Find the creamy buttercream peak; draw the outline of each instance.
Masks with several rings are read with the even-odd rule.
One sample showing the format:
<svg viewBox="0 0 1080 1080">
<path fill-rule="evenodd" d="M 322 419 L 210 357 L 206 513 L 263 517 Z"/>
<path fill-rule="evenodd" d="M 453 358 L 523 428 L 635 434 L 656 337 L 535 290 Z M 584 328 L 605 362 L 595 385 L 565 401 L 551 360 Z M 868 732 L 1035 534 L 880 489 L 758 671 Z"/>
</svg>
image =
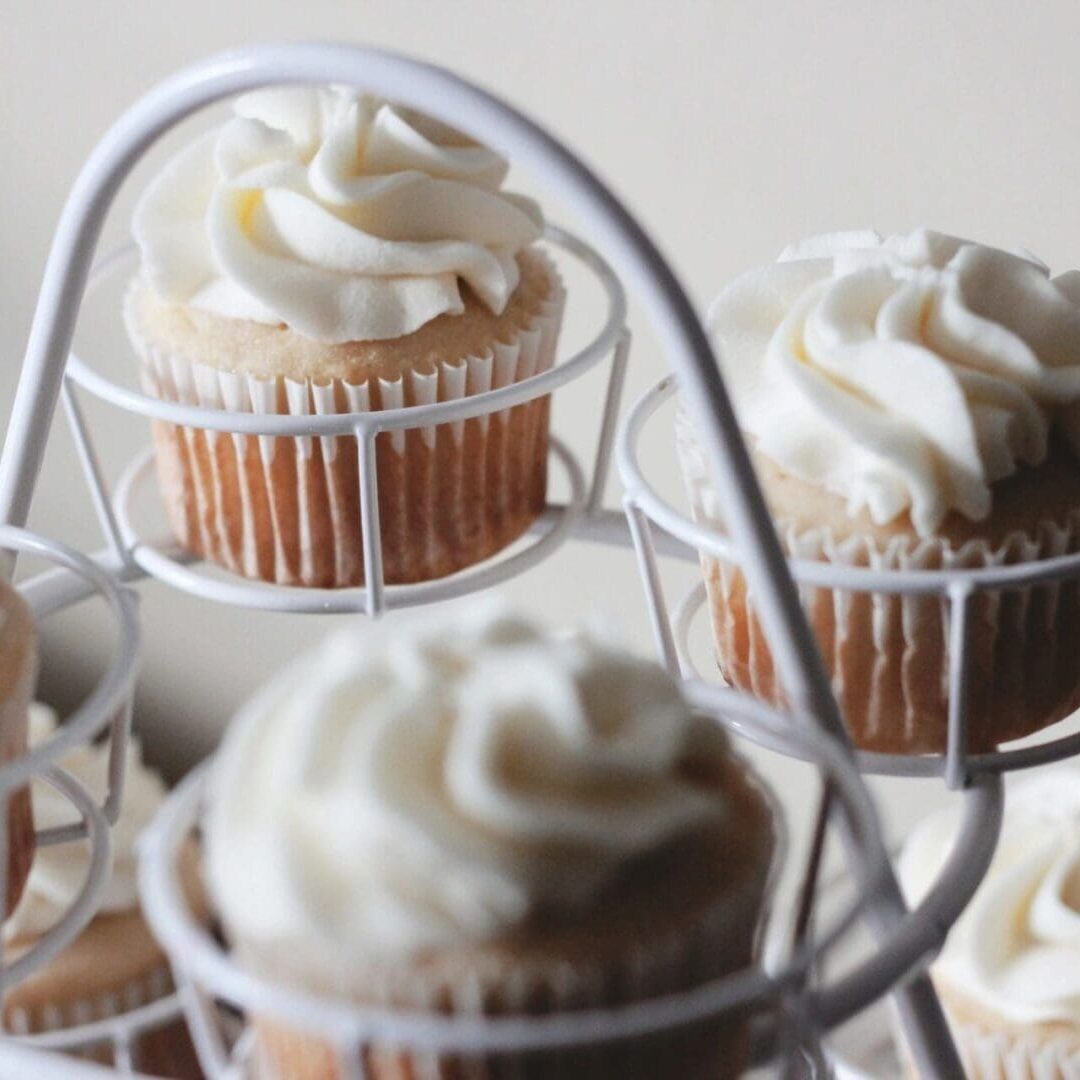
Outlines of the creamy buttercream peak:
<svg viewBox="0 0 1080 1080">
<path fill-rule="evenodd" d="M 345 632 L 294 664 L 250 703 L 234 721 L 221 751 L 207 824 L 208 882 L 226 923 L 247 940 L 270 945 L 298 943 L 361 959 L 494 938 L 544 911 L 571 911 L 590 902 L 627 862 L 693 830 L 724 821 L 727 809 L 723 794 L 689 778 L 687 765 L 714 762 L 728 751 L 720 729 L 692 716 L 669 675 L 592 636 L 555 637 L 514 616 L 488 611 L 447 617 L 401 629 Z"/>
<path fill-rule="evenodd" d="M 884 524 L 907 512 L 920 535 L 933 535 L 951 510 L 978 521 L 991 512 L 993 482 L 1045 459 L 1054 425 L 1080 450 L 1080 276 L 1073 272 L 1054 278 L 1040 260 L 920 228 L 907 235 L 884 237 L 868 229 L 815 237 L 785 249 L 776 264 L 745 274 L 721 292 L 709 311 L 708 325 L 743 426 L 762 453 L 795 477 L 821 485 L 845 499 L 852 515 L 865 509 L 876 523 Z"/>
<path fill-rule="evenodd" d="M 307 337 L 326 343 L 389 339 L 409 334 L 440 314 L 463 312 L 462 281 L 496 314 L 501 313 L 520 280 L 515 253 L 541 236 L 542 216 L 532 200 L 500 190 L 508 165 L 499 155 L 428 118 L 373 97 L 340 87 L 289 87 L 258 91 L 236 100 L 234 117 L 178 154 L 153 181 L 136 207 L 133 224 L 146 278 L 161 301 L 191 305 L 227 317 L 284 325 Z"/>
</svg>

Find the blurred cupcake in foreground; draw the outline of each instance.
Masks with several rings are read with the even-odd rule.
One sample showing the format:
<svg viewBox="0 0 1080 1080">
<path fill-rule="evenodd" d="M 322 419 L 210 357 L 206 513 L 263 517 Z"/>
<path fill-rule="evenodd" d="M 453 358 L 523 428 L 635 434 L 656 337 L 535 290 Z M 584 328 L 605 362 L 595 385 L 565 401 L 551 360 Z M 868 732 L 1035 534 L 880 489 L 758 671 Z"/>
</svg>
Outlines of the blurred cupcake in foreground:
<svg viewBox="0 0 1080 1080">
<path fill-rule="evenodd" d="M 455 400 L 528 378 L 553 365 L 564 295 L 557 271 L 535 244 L 542 235 L 543 217 L 533 201 L 501 189 L 508 165 L 500 156 L 425 116 L 343 88 L 298 87 L 260 91 L 237 99 L 233 118 L 177 156 L 151 185 L 137 207 L 133 223 L 143 265 L 126 298 L 126 320 L 148 393 L 172 401 L 247 412 L 300 415 L 379 410 Z M 249 438 L 157 423 L 154 430 L 160 486 L 174 531 L 183 546 L 239 574 L 285 584 L 331 587 L 363 583 L 356 438 Z M 549 406 L 545 397 L 484 418 L 380 435 L 377 450 L 383 562 L 387 582 L 411 582 L 443 576 L 490 556 L 525 531 L 545 504 Z"/>
<path fill-rule="evenodd" d="M 885 570 L 985 567 L 1047 558 L 1080 551 L 1080 272 L 1052 276 L 1037 259 L 919 229 L 904 237 L 858 232 L 819 237 L 786 250 L 777 263 L 742 276 L 723 291 L 709 310 L 708 326 L 782 541 L 790 557 Z M 940 752 L 946 745 L 948 706 L 948 609 L 939 597 L 905 597 L 803 587 L 804 602 L 851 734 L 859 747 L 889 752 Z M 969 749 L 984 750 L 1055 722 L 1080 705 L 1080 595 L 1074 582 L 976 596 L 971 609 Z M 775 703 L 781 696 L 770 655 L 740 569 L 722 560 L 703 557 L 719 663 L 727 680 Z M 680 416 L 677 442 L 696 520 L 723 531 L 724 510 L 710 481 L 701 448 L 685 416 Z"/>
<path fill-rule="evenodd" d="M 174 988 L 167 960 L 141 915 L 136 889 L 135 846 L 139 834 L 154 816 L 166 793 L 160 777 L 142 763 L 137 738 L 129 743 L 123 806 L 113 830 L 113 862 L 97 915 L 71 945 L 39 971 L 7 990 L 4 1000 L 4 1028 L 15 1034 L 50 1033 L 123 1014 L 167 996 Z M 5 951 L 14 958 L 26 951 L 65 914 L 84 883 L 90 865 L 90 848 L 86 840 L 48 846 L 37 851 L 21 903 L 4 925 Z M 143 1034 L 132 1049 L 136 1069 L 152 1075 L 190 1077 L 200 1076 L 182 1020 Z M 58 762 L 100 802 L 107 791 L 108 747 L 83 745 L 74 749 Z M 31 791 L 38 828 L 54 828 L 78 820 L 69 801 L 44 782 L 35 782 Z M 31 705 L 31 745 L 45 742 L 57 731 L 57 715 L 45 705 Z M 193 903 L 201 908 L 194 848 L 185 851 L 184 877 Z M 111 1046 L 90 1052 L 101 1061 L 110 1061 Z"/>
<path fill-rule="evenodd" d="M 660 669 L 590 637 L 555 637 L 509 615 L 474 614 L 409 629 L 337 636 L 293 666 L 243 709 L 228 732 L 218 761 L 206 825 L 208 887 L 241 962 L 264 977 L 326 996 L 362 1003 L 455 1015 L 526 1016 L 612 1006 L 675 993 L 749 965 L 776 844 L 771 810 L 756 779 L 714 724 L 691 715 L 676 684 Z M 379 1044 L 364 1048 L 365 1076 L 552 1076 L 707 1078 L 737 1075 L 745 1057 L 743 1019 L 728 1018 L 622 1043 L 557 1052 L 429 1053 Z M 254 1018 L 266 1074 L 304 1080 L 340 1075 L 333 1047 L 269 1017 Z"/>
<path fill-rule="evenodd" d="M 37 676 L 38 664 L 36 632 L 31 614 L 22 597 L 0 576 L 0 766 L 25 754 L 28 740 L 28 711 Z M 9 799 L 7 810 L 7 880 L 5 912 L 10 914 L 21 896 L 34 854 L 35 835 L 29 788 L 22 788 Z"/>
<path fill-rule="evenodd" d="M 1071 764 L 1040 771 L 1010 786 L 1002 835 L 989 871 L 949 937 L 932 971 L 963 1055 L 968 1075 L 975 1080 L 997 1080 L 1002 1077 L 1038 1080 L 1070 1080 L 1080 1074 L 1080 767 Z M 927 893 L 943 867 L 960 827 L 960 808 L 952 807 L 925 820 L 906 842 L 899 865 L 900 878 L 909 900 L 915 903 Z"/>
</svg>

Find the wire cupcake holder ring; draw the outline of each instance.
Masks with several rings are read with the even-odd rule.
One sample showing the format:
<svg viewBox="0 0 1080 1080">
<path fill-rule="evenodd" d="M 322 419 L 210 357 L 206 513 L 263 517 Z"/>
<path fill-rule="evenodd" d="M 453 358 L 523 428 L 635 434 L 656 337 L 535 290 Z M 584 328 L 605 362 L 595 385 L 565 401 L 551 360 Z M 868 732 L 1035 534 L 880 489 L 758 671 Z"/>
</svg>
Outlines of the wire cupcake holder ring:
<svg viewBox="0 0 1080 1080">
<path fill-rule="evenodd" d="M 101 580 L 152 577 L 199 596 L 266 610 L 383 612 L 391 608 L 440 600 L 490 586 L 537 563 L 570 536 L 636 546 L 652 602 L 651 613 L 666 660 L 677 663 L 674 640 L 660 592 L 648 498 L 629 485 L 628 525 L 601 507 L 630 343 L 620 282 L 597 253 L 562 230 L 548 228 L 547 240 L 583 262 L 604 288 L 608 312 L 602 329 L 584 350 L 539 375 L 466 399 L 373 412 L 273 416 L 155 399 L 112 382 L 69 353 L 101 226 L 118 189 L 136 162 L 158 137 L 192 112 L 232 94 L 276 83 L 335 82 L 362 87 L 442 119 L 482 139 L 534 174 L 588 223 L 597 243 L 639 296 L 688 397 L 717 486 L 729 510 L 733 537 L 798 725 L 748 698 L 690 682 L 693 702 L 739 734 L 819 765 L 830 795 L 819 826 L 839 831 L 858 892 L 847 916 L 824 934 L 801 938 L 777 972 L 754 969 L 696 993 L 605 1013 L 493 1022 L 409 1017 L 308 999 L 253 979 L 189 917 L 176 893 L 172 855 L 196 819 L 204 771 L 182 784 L 149 836 L 140 872 L 148 916 L 171 952 L 187 1013 L 207 1069 L 227 1068 L 229 1056 L 213 1013 L 213 994 L 255 1011 L 287 1009 L 352 1052 L 358 1043 L 389 1036 L 433 1045 L 462 1038 L 475 1051 L 490 1045 L 564 1045 L 676 1026 L 749 1002 L 766 1005 L 756 1034 L 761 1057 L 804 1043 L 813 1055 L 816 1034 L 886 992 L 894 993 L 923 1076 L 962 1076 L 943 1015 L 923 970 L 990 862 L 1001 814 L 1001 783 L 994 771 L 960 770 L 953 779 L 966 778 L 964 839 L 928 900 L 910 916 L 903 905 L 822 664 L 744 447 L 708 341 L 686 294 L 648 237 L 603 184 L 555 139 L 500 100 L 439 68 L 378 51 L 347 46 L 294 44 L 230 51 L 182 71 L 153 90 L 121 117 L 95 149 L 70 193 L 50 253 L 0 465 L 0 520 L 20 526 L 27 518 L 56 404 L 63 401 L 107 547 L 90 566 Z M 150 466 L 146 456 L 135 459 L 114 492 L 108 487 L 82 407 L 79 390 L 146 417 L 209 431 L 277 438 L 356 438 L 365 587 L 329 590 L 269 585 L 192 565 L 187 557 L 140 534 L 134 507 Z M 550 505 L 528 545 L 445 579 L 414 586 L 383 583 L 374 446 L 379 435 L 483 416 L 555 392 L 611 354 L 612 360 L 591 478 L 557 440 L 551 450 L 565 468 L 570 496 L 564 505 Z M 812 986 L 818 957 L 857 917 L 870 923 L 879 943 L 871 960 L 834 986 Z M 95 591 L 98 581 L 56 570 L 27 584 L 27 593 L 55 611 Z M 799 921 L 808 923 L 815 897 L 816 859 L 810 860 Z M 94 279 L 124 268 L 122 254 L 104 261 Z M 356 1054 L 344 1056 L 345 1075 L 360 1075 Z M 20 760 L 13 783 L 25 782 L 31 770 Z M 70 741 L 91 736 L 85 718 Z M 50 1075 L 48 1057 L 40 1058 L 40 1075 Z"/>
<path fill-rule="evenodd" d="M 1031 745 L 983 753 L 969 753 L 967 733 L 971 675 L 969 641 L 972 606 L 978 594 L 1069 581 L 1080 581 L 1080 553 L 993 567 L 910 570 L 882 570 L 810 560 L 789 560 L 791 575 L 798 584 L 854 593 L 894 596 L 932 596 L 940 599 L 945 606 L 948 647 L 948 730 L 945 754 L 901 754 L 855 751 L 861 772 L 910 777 L 941 777 L 952 791 L 965 789 L 977 778 L 1051 763 L 1080 754 L 1080 733 L 1063 734 Z M 705 679 L 692 659 L 691 624 L 707 602 L 704 584 L 696 584 L 670 611 L 654 568 L 652 525 L 685 544 L 689 552 L 700 552 L 738 566 L 742 561 L 738 544 L 671 505 L 651 486 L 638 461 L 637 445 L 648 423 L 677 393 L 676 380 L 668 376 L 648 390 L 630 410 L 617 440 L 617 461 L 628 513 L 634 523 L 638 552 L 652 623 L 662 656 L 673 671 L 687 677 Z"/>
<path fill-rule="evenodd" d="M 286 1023 L 337 1047 L 337 1066 L 342 1076 L 363 1076 L 364 1050 L 382 1044 L 419 1052 L 477 1057 L 504 1052 L 532 1052 L 604 1044 L 682 1028 L 738 1010 L 755 1012 L 754 1043 L 757 1057 L 770 1061 L 783 1051 L 792 1029 L 790 994 L 800 994 L 808 973 L 859 920 L 887 864 L 874 808 L 850 759 L 832 740 L 809 727 L 792 735 L 788 719 L 745 696 L 731 696 L 714 716 L 723 725 L 773 750 L 789 754 L 793 743 L 804 758 L 818 764 L 836 792 L 837 812 L 847 820 L 862 857 L 856 898 L 815 941 L 800 943 L 777 971 L 754 967 L 679 995 L 610 1009 L 514 1018 L 451 1017 L 356 1007 L 344 1001 L 329 1000 L 263 980 L 239 964 L 189 908 L 179 875 L 179 857 L 198 825 L 202 801 L 213 776 L 212 759 L 187 778 L 143 838 L 139 865 L 145 915 L 174 959 L 178 979 L 204 1069 L 212 1079 L 236 1074 L 251 1049 L 251 1039 L 221 1029 L 231 1016 L 222 1006 Z M 801 1017 L 819 1031 L 840 1023 L 916 968 L 926 949 L 898 948 L 846 976 L 833 986 L 818 988 L 796 1004 Z M 982 854 L 987 861 L 993 849 L 992 835 Z"/>
<path fill-rule="evenodd" d="M 85 840 L 89 850 L 85 876 L 72 901 L 47 931 L 9 962 L 0 952 L 0 987 L 5 992 L 44 968 L 81 933 L 97 912 L 111 866 L 110 826 L 116 821 L 122 803 L 131 715 L 131 700 L 139 651 L 139 634 L 135 598 L 92 560 L 57 542 L 11 526 L 0 526 L 0 549 L 10 557 L 22 554 L 53 563 L 53 573 L 77 581 L 80 600 L 93 595 L 101 598 L 111 623 L 113 642 L 110 655 L 93 688 L 52 737 L 0 768 L 0 835 L 6 848 L 8 799 L 31 781 L 48 783 L 72 806 L 75 823 L 36 830 L 36 847 Z M 87 743 L 109 730 L 108 787 L 100 805 L 84 785 L 56 764 L 73 748 Z M 39 623 L 69 606 L 39 591 L 36 585 L 46 574 L 20 583 L 19 587 Z M 0 860 L 0 895 L 7 895 L 7 852 Z"/>
<path fill-rule="evenodd" d="M 66 411 L 113 565 L 126 577 L 151 576 L 199 597 L 251 608 L 297 612 L 364 612 L 375 616 L 388 609 L 439 602 L 493 586 L 538 564 L 569 538 L 581 516 L 599 511 L 609 469 L 629 349 L 625 297 L 618 279 L 598 253 L 566 231 L 548 225 L 546 240 L 584 266 L 601 285 L 607 306 L 601 327 L 583 348 L 544 371 L 504 386 L 451 401 L 366 412 L 284 415 L 211 408 L 153 398 L 105 378 L 77 356 L 70 356 L 63 388 Z M 358 462 L 359 527 L 367 585 L 349 588 L 300 588 L 247 580 L 227 571 L 196 564 L 171 542 L 145 539 L 135 522 L 139 494 L 152 483 L 153 451 L 149 447 L 128 465 L 111 495 L 76 388 L 124 409 L 154 420 L 219 434 L 324 441 L 354 437 Z M 608 357 L 610 364 L 590 483 L 573 452 L 557 436 L 551 436 L 549 455 L 561 469 L 569 494 L 566 503 L 549 504 L 523 546 L 444 578 L 412 584 L 384 585 L 375 441 L 382 435 L 428 430 L 477 418 L 504 424 L 508 410 L 550 394 L 587 374 Z M 104 259 L 90 276 L 90 288 L 116 273 L 134 270 L 134 250 L 128 247 Z"/>
</svg>

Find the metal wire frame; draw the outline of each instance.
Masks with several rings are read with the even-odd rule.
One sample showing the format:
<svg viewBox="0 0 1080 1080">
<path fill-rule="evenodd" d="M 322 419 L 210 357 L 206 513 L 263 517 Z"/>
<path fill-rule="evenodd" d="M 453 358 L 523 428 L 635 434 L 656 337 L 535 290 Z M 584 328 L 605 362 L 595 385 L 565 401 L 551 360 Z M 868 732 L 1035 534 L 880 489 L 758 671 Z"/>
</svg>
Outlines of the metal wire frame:
<svg viewBox="0 0 1080 1080">
<path fill-rule="evenodd" d="M 31 1035 L 19 1036 L 18 1041 L 23 1046 L 42 1051 L 72 1055 L 107 1047 L 111 1053 L 113 1070 L 125 1076 L 135 1076 L 134 1049 L 139 1039 L 146 1034 L 183 1019 L 184 1013 L 178 994 L 174 992 L 166 996 L 121 1014 L 75 1026 Z"/>
<path fill-rule="evenodd" d="M 946 753 L 917 755 L 856 751 L 857 762 L 864 772 L 890 776 L 941 777 L 953 791 L 967 786 L 974 778 L 1051 763 L 1080 753 L 1080 733 L 1069 734 L 1030 746 L 984 753 L 968 754 L 966 737 L 969 678 L 968 628 L 972 602 L 979 593 L 1080 579 L 1080 553 L 1029 562 L 990 567 L 931 570 L 888 571 L 809 560 L 789 559 L 792 576 L 800 584 L 861 593 L 937 596 L 948 606 L 949 707 Z M 653 626 L 663 654 L 671 669 L 700 677 L 691 660 L 688 642 L 691 622 L 705 601 L 704 584 L 695 585 L 670 615 L 649 553 L 651 524 L 697 551 L 740 565 L 741 559 L 733 540 L 694 520 L 656 493 L 640 467 L 636 447 L 647 424 L 677 392 L 675 379 L 668 377 L 655 384 L 633 405 L 620 432 L 616 452 L 629 515 L 639 536 L 639 552 Z"/>
<path fill-rule="evenodd" d="M 547 240 L 579 261 L 601 285 L 607 306 L 600 328 L 582 348 L 546 371 L 510 385 L 454 401 L 369 412 L 301 416 L 260 414 L 186 405 L 154 398 L 107 379 L 77 355 L 70 355 L 62 395 L 78 454 L 113 566 L 145 573 L 202 598 L 258 609 L 297 612 L 364 612 L 375 616 L 388 609 L 438 602 L 493 586 L 539 563 L 567 540 L 582 514 L 599 513 L 608 476 L 630 345 L 625 296 L 617 278 L 599 254 L 568 231 L 548 225 Z M 133 504 L 152 473 L 152 451 L 149 447 L 128 465 L 111 495 L 77 393 L 78 387 L 124 410 L 157 420 L 210 431 L 299 438 L 355 436 L 359 461 L 360 529 L 368 586 L 336 589 L 300 588 L 250 581 L 203 564 L 196 564 L 171 542 L 143 538 L 134 523 Z M 565 475 L 569 492 L 566 503 L 548 506 L 525 546 L 449 577 L 416 584 L 387 586 L 383 584 L 376 470 L 374 464 L 375 440 L 382 433 L 420 429 L 490 415 L 556 392 L 611 357 L 591 476 L 587 486 L 584 470 L 566 444 L 552 435 L 549 453 Z M 129 245 L 103 259 L 91 274 L 87 293 L 114 273 L 130 271 L 136 250 Z"/>
<path fill-rule="evenodd" d="M 122 801 L 131 715 L 131 699 L 138 660 L 139 632 L 134 598 L 93 561 L 58 542 L 15 527 L 0 525 L 0 552 L 28 554 L 52 563 L 56 572 L 79 583 L 79 599 L 97 594 L 103 601 L 114 631 L 111 653 L 98 680 L 82 702 L 50 739 L 0 768 L 0 895 L 7 894 L 7 808 L 10 795 L 30 782 L 45 782 L 57 790 L 77 811 L 79 822 L 36 831 L 35 839 L 38 847 L 85 839 L 89 846 L 88 874 L 69 907 L 47 932 L 10 964 L 5 961 L 0 939 L 0 994 L 44 967 L 76 938 L 93 917 L 109 874 L 111 845 L 109 827 L 116 821 Z M 56 765 L 72 748 L 88 743 L 109 728 L 109 757 L 107 767 L 107 792 L 99 806 L 84 786 Z M 69 605 L 40 596 L 20 582 L 19 587 L 37 620 L 42 620 Z"/>
<path fill-rule="evenodd" d="M 770 1060 L 785 1044 L 776 1007 L 794 986 L 801 995 L 807 974 L 853 927 L 864 912 L 887 865 L 875 811 L 848 757 L 831 741 L 811 727 L 792 734 L 789 719 L 746 695 L 729 695 L 721 701 L 697 693 L 692 703 L 734 732 L 779 753 L 790 754 L 794 744 L 803 758 L 820 766 L 836 792 L 836 815 L 846 819 L 865 857 L 853 902 L 815 942 L 799 947 L 778 971 L 754 967 L 683 994 L 612 1009 L 538 1017 L 462 1018 L 361 1007 L 320 997 L 263 979 L 242 967 L 189 909 L 178 874 L 178 856 L 199 821 L 202 800 L 212 777 L 213 760 L 203 764 L 178 787 L 140 844 L 139 882 L 144 913 L 170 957 L 203 1068 L 210 1077 L 224 1076 L 236 1063 L 236 1051 L 218 1026 L 220 1002 L 282 1022 L 339 1047 L 339 1068 L 356 1068 L 365 1045 L 380 1043 L 436 1053 L 476 1054 L 560 1048 L 613 1041 L 674 1029 L 736 1009 L 757 1008 L 754 1041 L 758 1058 Z M 937 949 L 944 932 L 936 892 L 927 900 L 929 915 L 913 914 L 901 931 L 903 946 L 891 948 L 833 985 L 807 993 L 803 1008 L 815 1027 L 824 1029 L 841 1022 L 924 963 L 927 950 Z M 983 831 L 984 814 L 966 815 L 965 834 Z M 993 829 L 988 840 L 978 841 L 987 861 L 993 852 Z M 974 798 L 1000 803 L 1000 792 L 989 789 Z M 955 915 L 947 910 L 945 926 Z"/>
<path fill-rule="evenodd" d="M 46 268 L 0 466 L 0 521 L 23 524 L 29 511 L 96 242 L 109 205 L 133 165 L 162 133 L 197 109 L 231 94 L 275 83 L 331 81 L 360 86 L 436 116 L 488 142 L 537 175 L 585 218 L 639 296 L 668 356 L 690 391 L 690 405 L 704 441 L 714 480 L 729 508 L 733 532 L 746 556 L 746 569 L 783 683 L 799 717 L 822 727 L 844 747 L 846 738 L 835 700 L 772 527 L 709 343 L 689 299 L 659 251 L 630 214 L 586 166 L 546 132 L 496 97 L 434 66 L 371 49 L 323 44 L 293 44 L 233 50 L 188 68 L 156 87 L 119 119 L 94 150 L 73 187 L 58 224 Z M 916 1059 L 927 1076 L 961 1076 L 959 1062 L 929 982 L 919 976 L 897 991 L 897 1001 L 912 1033 Z M 891 869 L 869 897 L 868 916 L 878 933 L 886 936 L 906 912 Z M 848 836 L 853 861 L 859 858 L 857 842 Z"/>
</svg>

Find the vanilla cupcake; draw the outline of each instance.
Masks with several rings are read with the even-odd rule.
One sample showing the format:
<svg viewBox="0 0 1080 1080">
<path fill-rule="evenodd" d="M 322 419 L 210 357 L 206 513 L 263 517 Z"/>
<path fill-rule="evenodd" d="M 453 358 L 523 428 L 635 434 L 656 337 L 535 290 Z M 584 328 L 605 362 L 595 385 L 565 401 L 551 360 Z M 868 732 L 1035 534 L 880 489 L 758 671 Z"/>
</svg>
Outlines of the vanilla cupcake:
<svg viewBox="0 0 1080 1080">
<path fill-rule="evenodd" d="M 36 679 L 38 666 L 36 633 L 30 612 L 20 595 L 0 576 L 0 767 L 25 754 L 27 748 L 28 710 Z M 7 864 L 5 913 L 11 913 L 22 894 L 35 848 L 35 836 L 29 788 L 22 788 L 9 799 L 7 810 Z"/>
<path fill-rule="evenodd" d="M 1051 277 L 1046 267 L 1028 254 L 1014 254 L 920 229 L 910 235 L 884 238 L 870 232 L 835 234 L 787 249 L 777 263 L 743 276 L 722 292 L 709 311 L 708 326 L 783 544 L 790 557 L 885 570 L 995 567 L 1080 551 L 1080 272 Z M 803 599 L 851 736 L 861 748 L 890 752 L 941 752 L 947 741 L 949 649 L 947 604 L 939 597 L 891 595 L 802 587 Z M 971 611 L 968 749 L 986 750 L 1060 720 L 1080 704 L 1080 598 L 1075 582 L 976 595 Z M 719 662 L 728 681 L 775 703 L 782 696 L 742 570 L 723 560 L 702 556 Z M 694 516 L 720 531 L 725 517 L 694 432 L 680 415 L 677 440 Z"/>
<path fill-rule="evenodd" d="M 1071 1080 L 1080 1074 L 1080 767 L 1072 763 L 1037 772 L 1009 787 L 1002 835 L 988 873 L 952 931 L 931 971 L 950 1019 L 969 1076 L 976 1080 L 997 1080 L 1002 1077 L 1030 1080 Z M 897 869 L 909 900 L 916 903 L 928 892 L 943 867 L 959 829 L 960 809 L 953 806 L 921 822 L 906 843 Z"/>
<path fill-rule="evenodd" d="M 239 960 L 263 977 L 323 995 L 365 1004 L 455 1015 L 522 1016 L 615 1006 L 684 990 L 750 964 L 776 841 L 771 811 L 751 770 L 730 749 L 719 727 L 690 713 L 674 682 L 659 668 L 588 637 L 553 637 L 514 617 L 476 613 L 402 631 L 346 632 L 295 664 L 242 710 L 227 735 L 214 776 L 206 825 L 208 887 Z M 678 1076 L 686 1080 L 737 1075 L 746 1050 L 741 1016 L 626 1042 L 553 1052 L 431 1053 L 377 1043 L 363 1049 L 363 1065 L 369 1077 L 544 1076 Z M 339 1076 L 334 1047 L 279 1020 L 254 1016 L 265 1075 L 304 1080 Z"/>
<path fill-rule="evenodd" d="M 129 742 L 123 806 L 112 831 L 113 861 L 97 915 L 67 948 L 40 970 L 5 991 L 3 1008 L 5 1030 L 18 1035 L 54 1032 L 116 1016 L 165 997 L 175 989 L 166 957 L 140 913 L 136 884 L 135 847 L 138 836 L 154 816 L 166 793 L 160 777 L 142 762 L 137 738 Z M 91 852 L 86 840 L 48 846 L 37 851 L 21 902 L 4 926 L 5 953 L 14 958 L 26 951 L 67 912 L 87 877 Z M 190 1077 L 198 1076 L 193 1050 L 181 1019 L 143 1034 L 132 1048 L 135 1068 L 154 1075 Z M 108 782 L 108 746 L 82 745 L 69 752 L 58 764 L 82 783 L 98 802 L 104 798 Z M 37 781 L 31 786 L 34 814 L 40 828 L 68 825 L 78 818 L 68 800 L 49 785 Z M 57 731 L 57 716 L 46 705 L 31 705 L 31 746 L 46 742 Z M 192 902 L 203 909 L 193 848 L 185 852 L 184 877 Z M 107 1063 L 112 1047 L 91 1047 L 91 1055 Z"/>
<path fill-rule="evenodd" d="M 250 412 L 303 415 L 377 410 L 454 400 L 522 380 L 553 366 L 564 291 L 551 261 L 535 245 L 542 232 L 542 214 L 532 201 L 501 189 L 508 165 L 498 155 L 426 117 L 341 87 L 263 90 L 237 99 L 234 117 L 184 151 L 154 181 L 137 206 L 133 226 L 143 265 L 127 296 L 124 314 L 148 393 L 170 401 Z M 158 478 L 172 526 L 181 545 L 241 575 L 285 584 L 336 587 L 363 583 L 357 439 L 245 437 L 155 423 Z M 488 417 L 380 435 L 376 444 L 384 580 L 398 584 L 443 576 L 490 556 L 525 532 L 545 502 L 549 407 L 544 397 Z"/>
</svg>

